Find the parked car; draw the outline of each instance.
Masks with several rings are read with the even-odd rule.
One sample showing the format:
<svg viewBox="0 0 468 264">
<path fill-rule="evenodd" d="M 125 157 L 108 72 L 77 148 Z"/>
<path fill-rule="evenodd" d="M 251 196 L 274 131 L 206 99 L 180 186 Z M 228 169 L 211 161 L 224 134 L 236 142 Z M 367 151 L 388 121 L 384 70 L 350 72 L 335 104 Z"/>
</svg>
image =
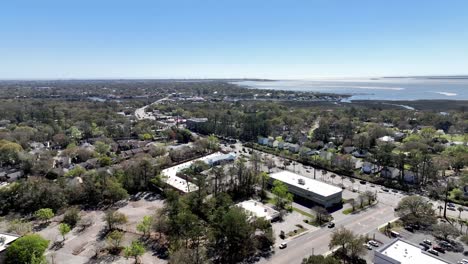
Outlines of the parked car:
<svg viewBox="0 0 468 264">
<path fill-rule="evenodd" d="M 374 248 L 372 246 L 366 243 L 362 245 L 368 249 L 368 250 L 372 250 Z"/>
<path fill-rule="evenodd" d="M 286 248 L 287 247 L 287 243 L 284 242 L 280 244 L 279 248 L 282 249 Z"/>
<path fill-rule="evenodd" d="M 418 244 L 421 246 L 422 246 L 422 250 L 427 250 L 431 247 L 430 246 L 426 244 L 421 242 L 421 243 Z"/>
<path fill-rule="evenodd" d="M 425 239 L 424 241 L 423 239 L 423 243 L 427 244 L 428 245 L 432 245 L 432 242 L 429 240 Z"/>
<path fill-rule="evenodd" d="M 439 246 L 433 246 L 433 249 L 441 253 L 445 253 L 445 249 Z"/>
<path fill-rule="evenodd" d="M 366 181 L 362 180 L 361 179 L 360 184 L 361 184 L 365 185 L 366 183 Z"/>
<path fill-rule="evenodd" d="M 454 209 L 455 205 L 452 203 L 448 203 L 447 206 L 449 207 L 453 207 Z"/>
<path fill-rule="evenodd" d="M 434 255 L 438 256 L 439 255 L 438 251 L 437 251 L 433 249 L 429 249 L 426 251 Z"/>
<path fill-rule="evenodd" d="M 373 240 L 371 240 L 367 243 L 375 247 L 379 247 L 379 243 Z"/>
<path fill-rule="evenodd" d="M 389 189 L 383 188 L 382 190 L 385 192 L 389 192 Z"/>
<path fill-rule="evenodd" d="M 335 223 L 331 222 L 328 224 L 328 228 L 332 228 L 335 227 Z"/>
<path fill-rule="evenodd" d="M 398 193 L 398 190 L 393 189 L 392 192 L 397 193 Z"/>
<path fill-rule="evenodd" d="M 404 228 L 410 232 L 413 232 L 414 230 L 414 228 L 412 226 L 408 225 L 404 227 Z"/>
<path fill-rule="evenodd" d="M 453 245 L 446 241 L 441 241 L 440 240 L 439 245 L 446 248 L 451 248 L 452 246 Z"/>
</svg>

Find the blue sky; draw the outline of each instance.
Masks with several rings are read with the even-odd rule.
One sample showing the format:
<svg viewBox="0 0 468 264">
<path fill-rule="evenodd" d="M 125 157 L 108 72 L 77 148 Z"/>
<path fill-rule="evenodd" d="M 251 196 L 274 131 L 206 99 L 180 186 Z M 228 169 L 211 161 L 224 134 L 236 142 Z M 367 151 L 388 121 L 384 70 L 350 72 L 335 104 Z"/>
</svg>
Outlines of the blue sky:
<svg viewBox="0 0 468 264">
<path fill-rule="evenodd" d="M 0 79 L 27 78 L 240 78 L 244 77 L 273 78 L 311 78 L 327 76 L 370 76 L 393 75 L 468 74 L 468 1 L 410 1 L 395 0 L 389 1 L 341 0 L 281 0 L 189 0 L 143 1 L 95 0 L 27 1 L 16 0 L 0 2 Z"/>
</svg>

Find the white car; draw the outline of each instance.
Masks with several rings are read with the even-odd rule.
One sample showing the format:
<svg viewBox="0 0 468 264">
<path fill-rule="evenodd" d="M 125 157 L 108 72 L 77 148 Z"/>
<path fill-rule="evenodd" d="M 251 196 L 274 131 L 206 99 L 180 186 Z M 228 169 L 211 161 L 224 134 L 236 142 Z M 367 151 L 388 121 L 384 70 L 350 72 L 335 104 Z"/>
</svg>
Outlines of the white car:
<svg viewBox="0 0 468 264">
<path fill-rule="evenodd" d="M 431 241 L 426 239 L 427 240 L 423 240 L 423 244 L 424 243 L 428 245 L 432 245 L 432 242 Z"/>
<path fill-rule="evenodd" d="M 282 249 L 286 248 L 287 247 L 287 243 L 284 242 L 280 244 L 279 248 Z"/>
<path fill-rule="evenodd" d="M 379 243 L 373 240 L 371 240 L 367 243 L 375 247 L 379 247 Z"/>
</svg>

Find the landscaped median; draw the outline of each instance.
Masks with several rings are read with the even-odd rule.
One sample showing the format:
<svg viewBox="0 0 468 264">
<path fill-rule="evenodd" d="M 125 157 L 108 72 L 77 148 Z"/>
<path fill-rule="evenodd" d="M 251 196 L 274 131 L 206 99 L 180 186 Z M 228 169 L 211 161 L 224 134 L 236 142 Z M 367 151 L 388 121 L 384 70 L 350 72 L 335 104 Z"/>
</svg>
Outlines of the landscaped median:
<svg viewBox="0 0 468 264">
<path fill-rule="evenodd" d="M 349 203 L 352 207 L 343 210 L 342 213 L 346 215 L 351 214 L 356 214 L 358 213 L 374 206 L 378 203 L 378 201 L 373 193 L 369 193 L 365 193 L 360 195 L 359 199 L 349 199 L 345 201 L 345 203 Z"/>
</svg>

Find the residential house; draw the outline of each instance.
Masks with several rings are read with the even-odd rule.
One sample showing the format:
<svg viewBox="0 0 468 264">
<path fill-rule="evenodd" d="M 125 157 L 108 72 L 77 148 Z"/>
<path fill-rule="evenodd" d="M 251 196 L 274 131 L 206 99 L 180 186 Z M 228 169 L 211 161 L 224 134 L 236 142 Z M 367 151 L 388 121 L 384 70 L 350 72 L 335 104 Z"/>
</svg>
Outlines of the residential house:
<svg viewBox="0 0 468 264">
<path fill-rule="evenodd" d="M 389 136 L 383 136 L 383 137 L 376 139 L 380 142 L 385 143 L 392 143 L 396 140 L 393 137 Z"/>
<path fill-rule="evenodd" d="M 396 132 L 395 131 L 394 136 L 395 141 L 402 141 L 406 136 L 406 134 L 402 132 Z"/>
<path fill-rule="evenodd" d="M 342 148 L 342 153 L 345 154 L 349 154 L 353 153 L 356 149 L 355 147 L 351 146 L 347 147 Z"/>
<path fill-rule="evenodd" d="M 416 174 L 415 176 L 414 172 L 410 171 L 405 171 L 404 173 L 403 180 L 408 183 L 416 183 L 417 179 Z"/>
<path fill-rule="evenodd" d="M 320 151 L 319 156 L 323 159 L 329 161 L 332 159 L 333 155 L 333 153 L 326 151 Z"/>
<path fill-rule="evenodd" d="M 365 158 L 367 156 L 368 152 L 367 150 L 357 150 L 353 152 L 352 155 L 357 158 Z"/>
<path fill-rule="evenodd" d="M 362 166 L 361 171 L 366 174 L 376 174 L 378 172 L 378 168 L 377 165 L 373 164 L 369 162 L 364 162 Z"/>
<path fill-rule="evenodd" d="M 463 192 L 463 197 L 464 199 L 468 199 L 468 185 L 466 185 L 461 188 Z"/>
<path fill-rule="evenodd" d="M 258 140 L 258 144 L 263 145 L 267 145 L 268 143 L 268 138 L 263 137 L 259 137 Z"/>
<path fill-rule="evenodd" d="M 290 144 L 289 147 L 289 151 L 294 153 L 298 153 L 300 149 L 300 146 L 297 144 Z"/>
<path fill-rule="evenodd" d="M 283 141 L 279 141 L 281 142 L 278 142 L 278 147 L 277 145 L 278 149 L 282 150 L 283 148 L 284 150 L 284 145 L 287 144 Z"/>
<path fill-rule="evenodd" d="M 392 167 L 384 167 L 381 171 L 380 173 L 381 177 L 389 179 L 398 179 L 398 178 L 400 175 L 400 170 L 396 168 Z"/>
</svg>

